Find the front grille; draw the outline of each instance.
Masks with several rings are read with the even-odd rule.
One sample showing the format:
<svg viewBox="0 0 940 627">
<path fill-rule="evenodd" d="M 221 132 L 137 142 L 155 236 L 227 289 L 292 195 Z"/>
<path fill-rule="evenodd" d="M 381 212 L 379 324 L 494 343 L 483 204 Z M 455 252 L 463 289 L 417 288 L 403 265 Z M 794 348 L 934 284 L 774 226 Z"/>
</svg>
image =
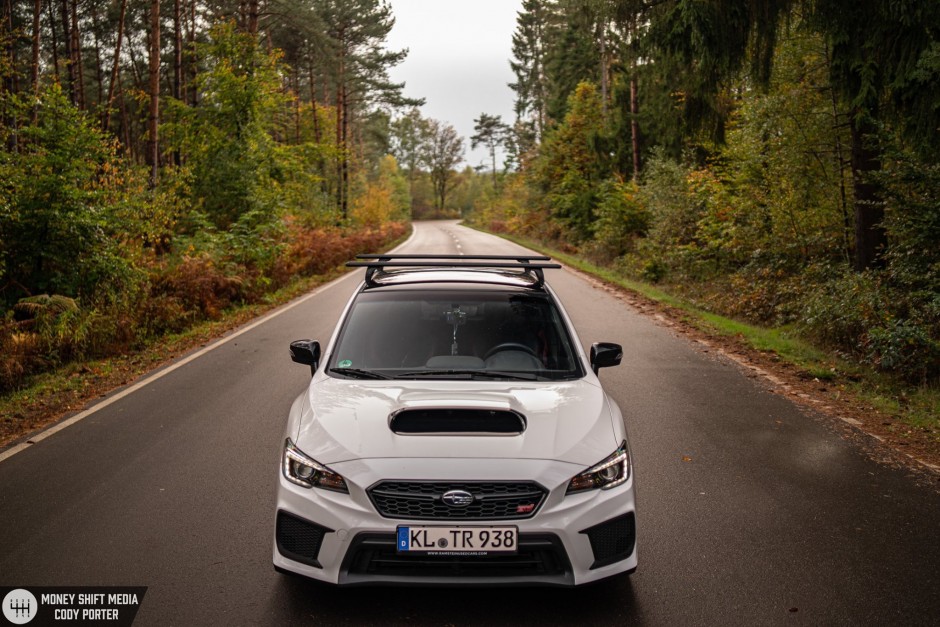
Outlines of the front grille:
<svg viewBox="0 0 940 627">
<path fill-rule="evenodd" d="M 593 569 L 608 565 L 627 558 L 633 553 L 636 533 L 635 528 L 635 515 L 631 512 L 580 532 L 587 535 L 590 541 L 595 560 L 590 568 Z"/>
<path fill-rule="evenodd" d="M 279 552 L 289 559 L 319 568 L 322 566 L 317 559 L 324 535 L 333 531 L 282 511 L 278 511 L 276 525 L 276 541 Z"/>
<path fill-rule="evenodd" d="M 368 489 L 369 495 L 378 512 L 386 518 L 409 519 L 511 520 L 529 518 L 535 514 L 545 497 L 546 490 L 534 482 L 432 482 L 410 481 L 383 481 Z M 454 490 L 461 490 L 472 494 L 474 498 L 471 504 L 461 507 L 448 506 L 441 498 L 445 493 Z"/>
<path fill-rule="evenodd" d="M 568 585 L 573 584 L 573 576 L 569 560 L 560 540 L 552 534 L 520 534 L 518 538 L 518 553 L 513 555 L 475 556 L 448 555 L 444 556 L 412 555 L 396 552 L 396 534 L 369 533 L 355 536 L 342 566 L 340 583 L 345 584 L 389 582 L 395 580 L 408 579 L 425 584 L 443 584 L 461 582 L 517 582 Z"/>
</svg>

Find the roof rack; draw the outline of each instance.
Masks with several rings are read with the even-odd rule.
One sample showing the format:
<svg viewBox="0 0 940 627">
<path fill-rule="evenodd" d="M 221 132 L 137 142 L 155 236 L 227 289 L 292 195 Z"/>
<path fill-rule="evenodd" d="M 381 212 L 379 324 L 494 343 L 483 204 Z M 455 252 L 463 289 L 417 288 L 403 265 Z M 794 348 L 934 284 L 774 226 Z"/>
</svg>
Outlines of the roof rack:
<svg viewBox="0 0 940 627">
<path fill-rule="evenodd" d="M 550 261 L 550 257 L 544 256 L 512 255 L 502 255 L 402 254 L 376 254 L 372 255 L 356 255 L 357 261 L 346 262 L 346 267 L 367 267 L 365 281 L 370 288 L 378 285 L 375 281 L 375 273 L 388 267 L 443 268 L 480 268 L 521 269 L 535 278 L 539 287 L 544 285 L 544 269 L 561 269 L 558 263 L 532 263 Z"/>
</svg>

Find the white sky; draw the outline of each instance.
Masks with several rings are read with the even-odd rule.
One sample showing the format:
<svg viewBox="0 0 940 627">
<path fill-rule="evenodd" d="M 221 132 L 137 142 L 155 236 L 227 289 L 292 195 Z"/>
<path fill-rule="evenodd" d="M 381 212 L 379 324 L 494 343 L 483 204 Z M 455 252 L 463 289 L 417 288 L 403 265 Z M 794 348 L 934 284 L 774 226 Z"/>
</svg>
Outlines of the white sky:
<svg viewBox="0 0 940 627">
<path fill-rule="evenodd" d="M 453 126 L 465 140 L 466 159 L 469 165 L 489 164 L 490 160 L 483 147 L 470 152 L 470 138 L 473 134 L 474 119 L 485 113 L 502 116 L 503 123 L 512 124 L 515 118 L 513 110 L 514 94 L 508 85 L 515 78 L 509 65 L 512 34 L 515 30 L 517 13 L 521 8 L 521 0 L 389 0 L 396 22 L 387 40 L 389 50 L 410 49 L 404 62 L 390 71 L 390 78 L 396 82 L 405 82 L 405 96 L 427 99 L 421 110 L 424 117 L 440 120 Z"/>
</svg>

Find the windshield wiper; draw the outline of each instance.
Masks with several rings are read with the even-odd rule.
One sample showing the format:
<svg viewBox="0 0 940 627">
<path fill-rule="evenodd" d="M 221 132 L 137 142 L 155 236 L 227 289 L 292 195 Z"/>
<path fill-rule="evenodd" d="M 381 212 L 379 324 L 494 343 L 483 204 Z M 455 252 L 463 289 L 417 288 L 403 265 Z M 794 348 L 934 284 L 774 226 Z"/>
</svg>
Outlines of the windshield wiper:
<svg viewBox="0 0 940 627">
<path fill-rule="evenodd" d="M 499 379 L 530 380 L 542 380 L 544 378 L 532 373 L 514 372 L 487 370 L 445 369 L 439 369 L 437 370 L 424 370 L 411 372 L 400 374 L 395 377 L 399 379 L 415 377 L 451 375 L 466 375 L 470 377 L 477 377 Z"/>
<path fill-rule="evenodd" d="M 329 372 L 339 374 L 353 378 L 368 379 L 390 379 L 391 377 L 377 372 L 356 368 L 340 367 L 330 368 Z"/>
</svg>

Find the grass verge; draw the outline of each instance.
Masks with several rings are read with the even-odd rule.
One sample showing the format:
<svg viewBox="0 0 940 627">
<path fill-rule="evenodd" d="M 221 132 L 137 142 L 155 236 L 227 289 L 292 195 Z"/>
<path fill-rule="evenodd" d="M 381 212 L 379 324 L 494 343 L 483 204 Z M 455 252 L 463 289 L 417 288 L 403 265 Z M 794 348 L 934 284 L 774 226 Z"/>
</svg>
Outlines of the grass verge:
<svg viewBox="0 0 940 627">
<path fill-rule="evenodd" d="M 863 365 L 846 361 L 821 349 L 798 337 L 793 329 L 761 327 L 725 317 L 703 309 L 676 295 L 654 286 L 627 278 L 609 268 L 599 266 L 581 258 L 555 249 L 540 242 L 504 233 L 492 233 L 546 255 L 571 267 L 640 296 L 660 307 L 673 320 L 689 326 L 708 337 L 728 340 L 760 355 L 770 356 L 769 365 L 778 362 L 790 369 L 795 383 L 803 390 L 796 395 L 804 399 L 807 390 L 827 403 L 836 405 L 840 414 L 863 424 L 865 431 L 888 443 L 893 448 L 935 467 L 940 467 L 940 390 L 931 386 L 913 387 Z M 808 384 L 799 386 L 801 380 Z"/>
</svg>

